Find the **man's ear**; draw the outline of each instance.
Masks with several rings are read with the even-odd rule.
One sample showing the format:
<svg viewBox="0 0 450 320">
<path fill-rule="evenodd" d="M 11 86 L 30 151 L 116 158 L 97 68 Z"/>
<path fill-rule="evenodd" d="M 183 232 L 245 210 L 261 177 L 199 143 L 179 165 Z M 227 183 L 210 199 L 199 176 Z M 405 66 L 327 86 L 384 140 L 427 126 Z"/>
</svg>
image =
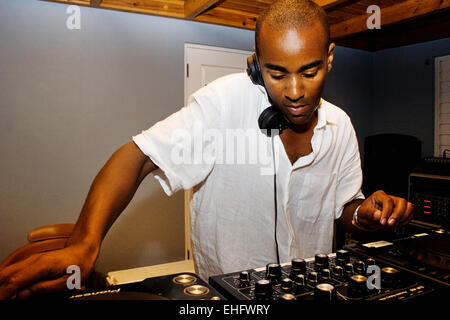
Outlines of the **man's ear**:
<svg viewBox="0 0 450 320">
<path fill-rule="evenodd" d="M 327 71 L 330 72 L 332 68 L 332 64 L 334 59 L 334 54 L 335 44 L 333 43 L 332 42 L 329 46 L 328 50 L 327 65 Z"/>
</svg>

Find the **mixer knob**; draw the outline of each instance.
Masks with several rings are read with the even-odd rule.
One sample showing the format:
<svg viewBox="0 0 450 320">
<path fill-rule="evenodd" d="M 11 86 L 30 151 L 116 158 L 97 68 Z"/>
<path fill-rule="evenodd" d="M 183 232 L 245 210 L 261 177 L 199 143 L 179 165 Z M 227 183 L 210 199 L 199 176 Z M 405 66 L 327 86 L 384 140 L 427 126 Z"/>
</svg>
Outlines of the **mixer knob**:
<svg viewBox="0 0 450 320">
<path fill-rule="evenodd" d="M 266 268 L 266 278 L 272 282 L 274 284 L 276 284 L 280 282 L 281 278 L 281 267 L 279 264 L 273 263 L 272 264 L 268 264 Z"/>
<path fill-rule="evenodd" d="M 256 281 L 255 286 L 254 292 L 255 294 L 255 298 L 260 300 L 263 299 L 270 299 L 272 295 L 272 285 L 270 281 L 266 279 L 264 279 Z"/>
<path fill-rule="evenodd" d="M 375 259 L 371 258 L 367 258 L 369 259 L 366 259 L 366 264 L 367 266 L 376 265 L 376 263 Z"/>
<path fill-rule="evenodd" d="M 303 274 L 299 274 L 295 277 L 294 284 L 293 288 L 295 293 L 298 294 L 306 291 L 305 284 L 305 279 Z"/>
<path fill-rule="evenodd" d="M 239 277 L 239 286 L 242 287 L 246 287 L 250 286 L 250 275 L 248 271 L 241 271 Z"/>
<path fill-rule="evenodd" d="M 314 299 L 320 301 L 330 301 L 335 300 L 336 292 L 335 287 L 332 285 L 328 283 L 322 283 L 317 285 L 316 284 L 314 291 Z"/>
<path fill-rule="evenodd" d="M 385 267 L 381 269 L 381 273 L 382 287 L 386 287 L 390 288 L 395 286 L 399 280 L 399 278 L 400 272 L 396 269 L 392 267 Z"/>
<path fill-rule="evenodd" d="M 353 264 L 349 263 L 348 263 L 344 265 L 345 275 L 348 279 L 349 278 L 353 275 L 354 270 L 353 272 Z"/>
<path fill-rule="evenodd" d="M 316 270 L 319 270 L 324 268 L 328 268 L 328 256 L 325 254 L 316 254 L 315 257 L 315 266 Z"/>
<path fill-rule="evenodd" d="M 322 269 L 320 272 L 320 282 L 325 283 L 330 283 L 331 273 L 329 269 Z"/>
<path fill-rule="evenodd" d="M 365 270 L 365 265 L 364 261 L 359 260 L 357 261 L 356 261 L 354 266 L 354 270 L 356 274 L 365 274 L 366 270 L 365 272 L 366 268 Z"/>
<path fill-rule="evenodd" d="M 283 278 L 281 282 L 281 289 L 286 292 L 290 292 L 292 288 L 293 284 L 293 281 L 291 279 L 287 278 Z"/>
<path fill-rule="evenodd" d="M 315 287 L 315 284 L 316 286 L 318 280 L 318 276 L 317 272 L 310 272 L 308 275 L 307 280 L 308 284 L 313 287 Z"/>
<path fill-rule="evenodd" d="M 350 258 L 350 254 L 349 251 L 343 249 L 336 251 L 336 263 L 341 266 L 342 266 L 349 262 Z"/>
<path fill-rule="evenodd" d="M 291 261 L 291 272 L 290 276 L 292 280 L 295 280 L 295 276 L 298 274 L 305 274 L 306 272 L 306 261 L 303 259 L 296 258 Z"/>
<path fill-rule="evenodd" d="M 354 275 L 350 277 L 349 282 L 349 295 L 352 297 L 362 297 L 367 294 L 367 277 L 366 277 L 362 275 Z"/>
<path fill-rule="evenodd" d="M 343 277 L 344 271 L 344 269 L 340 266 L 335 266 L 333 269 L 333 275 L 334 277 L 339 279 Z"/>
</svg>

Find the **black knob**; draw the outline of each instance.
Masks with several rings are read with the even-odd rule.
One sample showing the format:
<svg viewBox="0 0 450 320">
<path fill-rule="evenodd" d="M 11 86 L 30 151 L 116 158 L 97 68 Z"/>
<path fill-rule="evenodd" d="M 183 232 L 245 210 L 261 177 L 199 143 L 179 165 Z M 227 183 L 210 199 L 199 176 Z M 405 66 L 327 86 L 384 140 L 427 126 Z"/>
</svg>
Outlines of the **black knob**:
<svg viewBox="0 0 450 320">
<path fill-rule="evenodd" d="M 335 266 L 333 269 L 333 275 L 334 277 L 339 279 L 343 277 L 344 273 L 344 269 L 340 266 Z"/>
<path fill-rule="evenodd" d="M 239 287 L 245 287 L 250 286 L 250 275 L 248 271 L 241 271 L 239 277 Z"/>
<path fill-rule="evenodd" d="M 272 282 L 274 284 L 276 284 L 280 282 L 281 278 L 281 267 L 279 264 L 273 263 L 272 264 L 268 264 L 266 268 L 266 278 Z"/>
<path fill-rule="evenodd" d="M 270 281 L 266 279 L 264 279 L 256 281 L 254 291 L 256 300 L 257 299 L 270 299 L 272 295 L 272 285 Z"/>
<path fill-rule="evenodd" d="M 354 264 L 348 263 L 344 265 L 345 275 L 348 279 L 349 278 L 353 275 L 354 271 L 353 269 L 353 265 Z"/>
<path fill-rule="evenodd" d="M 294 295 L 287 293 L 284 294 L 280 296 L 281 300 L 287 300 L 291 301 L 292 300 L 296 300 L 296 297 Z"/>
<path fill-rule="evenodd" d="M 302 292 L 306 291 L 305 284 L 305 278 L 303 274 L 298 274 L 295 278 L 294 282 L 293 289 L 296 294 L 302 293 Z"/>
<path fill-rule="evenodd" d="M 366 273 L 365 265 L 364 261 L 359 260 L 355 262 L 354 268 L 354 272 L 357 274 L 361 274 L 362 275 Z"/>
<path fill-rule="evenodd" d="M 281 289 L 286 292 L 290 292 L 292 289 L 293 285 L 293 281 L 289 278 L 283 278 L 281 282 Z"/>
<path fill-rule="evenodd" d="M 331 279 L 331 273 L 329 269 L 322 269 L 320 272 L 320 282 L 323 283 L 330 283 Z"/>
<path fill-rule="evenodd" d="M 326 254 L 322 254 L 320 253 L 315 255 L 315 266 L 316 270 L 321 270 L 319 269 L 327 268 L 328 266 L 328 257 Z"/>
<path fill-rule="evenodd" d="M 305 274 L 306 272 L 306 261 L 303 259 L 296 258 L 291 261 L 291 279 L 294 280 L 295 280 L 295 276 L 298 274 Z"/>
<path fill-rule="evenodd" d="M 323 283 L 316 285 L 314 291 L 314 298 L 315 300 L 324 301 L 330 301 L 335 300 L 336 292 L 335 288 L 333 285 L 326 283 Z"/>
<path fill-rule="evenodd" d="M 349 251 L 343 249 L 336 251 L 336 262 L 337 264 L 342 266 L 349 262 L 350 258 L 350 254 Z"/>
<path fill-rule="evenodd" d="M 371 258 L 367 258 L 369 259 L 366 259 L 366 265 L 368 266 L 372 265 L 376 265 L 376 263 L 375 259 Z"/>
<path fill-rule="evenodd" d="M 354 275 L 350 277 L 349 282 L 349 295 L 352 297 L 362 297 L 367 294 L 367 277 L 366 277 L 362 275 Z"/>
<path fill-rule="evenodd" d="M 392 267 L 385 267 L 381 269 L 381 275 L 382 287 L 386 287 L 391 288 L 395 286 L 398 283 L 399 279 L 400 272 L 396 269 Z"/>
<path fill-rule="evenodd" d="M 318 276 L 317 272 L 310 272 L 308 275 L 307 280 L 308 284 L 313 287 L 315 287 L 315 284 L 316 286 L 318 280 Z"/>
</svg>

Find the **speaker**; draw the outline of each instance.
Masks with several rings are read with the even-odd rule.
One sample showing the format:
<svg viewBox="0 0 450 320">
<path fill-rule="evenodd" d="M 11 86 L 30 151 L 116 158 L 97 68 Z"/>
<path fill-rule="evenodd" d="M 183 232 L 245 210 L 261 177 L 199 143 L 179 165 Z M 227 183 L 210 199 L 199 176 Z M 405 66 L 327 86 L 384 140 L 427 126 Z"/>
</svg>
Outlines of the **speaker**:
<svg viewBox="0 0 450 320">
<path fill-rule="evenodd" d="M 408 179 L 412 169 L 420 163 L 421 159 L 421 151 L 422 145 L 420 140 L 413 136 L 398 134 L 377 134 L 365 138 L 364 147 L 363 178 L 363 192 L 367 197 L 374 192 L 378 190 L 383 190 L 387 193 L 407 199 L 408 195 Z"/>
</svg>

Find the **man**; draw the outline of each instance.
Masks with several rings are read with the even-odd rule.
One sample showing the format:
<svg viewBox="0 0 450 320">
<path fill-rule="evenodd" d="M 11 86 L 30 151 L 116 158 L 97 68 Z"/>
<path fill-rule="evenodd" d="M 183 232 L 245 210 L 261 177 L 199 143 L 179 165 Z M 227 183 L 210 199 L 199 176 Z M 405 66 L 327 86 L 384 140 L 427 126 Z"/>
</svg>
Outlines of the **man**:
<svg viewBox="0 0 450 320">
<path fill-rule="evenodd" d="M 412 217 L 412 204 L 403 199 L 378 191 L 365 200 L 360 191 L 362 182 L 359 153 L 356 137 L 349 118 L 341 109 L 321 99 L 326 75 L 332 68 L 334 45 L 329 43 L 329 30 L 324 11 L 309 0 L 281 0 L 272 5 L 258 20 L 256 34 L 257 60 L 261 68 L 262 85 L 254 85 L 246 74 L 235 74 L 217 80 L 195 93 L 186 107 L 138 135 L 114 153 L 94 180 L 72 235 L 65 249 L 33 256 L 0 271 L 0 298 L 25 298 L 34 294 L 62 290 L 66 287 L 66 268 L 70 265 L 80 265 L 84 282 L 92 270 L 105 234 L 132 198 L 141 181 L 151 172 L 169 195 L 180 189 L 196 188 L 192 204 L 192 242 L 196 267 L 200 275 L 205 279 L 210 275 L 261 266 L 278 259 L 283 262 L 296 257 L 308 257 L 320 252 L 329 252 L 331 248 L 334 222 L 344 229 L 350 231 L 385 229 L 408 223 Z M 277 191 L 274 191 L 274 176 L 261 172 L 261 165 L 252 163 L 230 164 L 219 160 L 220 148 L 209 139 L 201 139 L 201 161 L 186 161 L 198 156 L 199 151 L 187 142 L 172 139 L 175 132 L 182 132 L 193 137 L 198 126 L 202 131 L 222 134 L 228 130 L 251 130 L 264 150 L 272 147 Z M 279 134 L 267 135 L 258 127 L 258 117 L 272 103 L 281 113 L 287 126 Z M 175 147 L 184 152 L 183 161 L 173 155 Z"/>
</svg>

